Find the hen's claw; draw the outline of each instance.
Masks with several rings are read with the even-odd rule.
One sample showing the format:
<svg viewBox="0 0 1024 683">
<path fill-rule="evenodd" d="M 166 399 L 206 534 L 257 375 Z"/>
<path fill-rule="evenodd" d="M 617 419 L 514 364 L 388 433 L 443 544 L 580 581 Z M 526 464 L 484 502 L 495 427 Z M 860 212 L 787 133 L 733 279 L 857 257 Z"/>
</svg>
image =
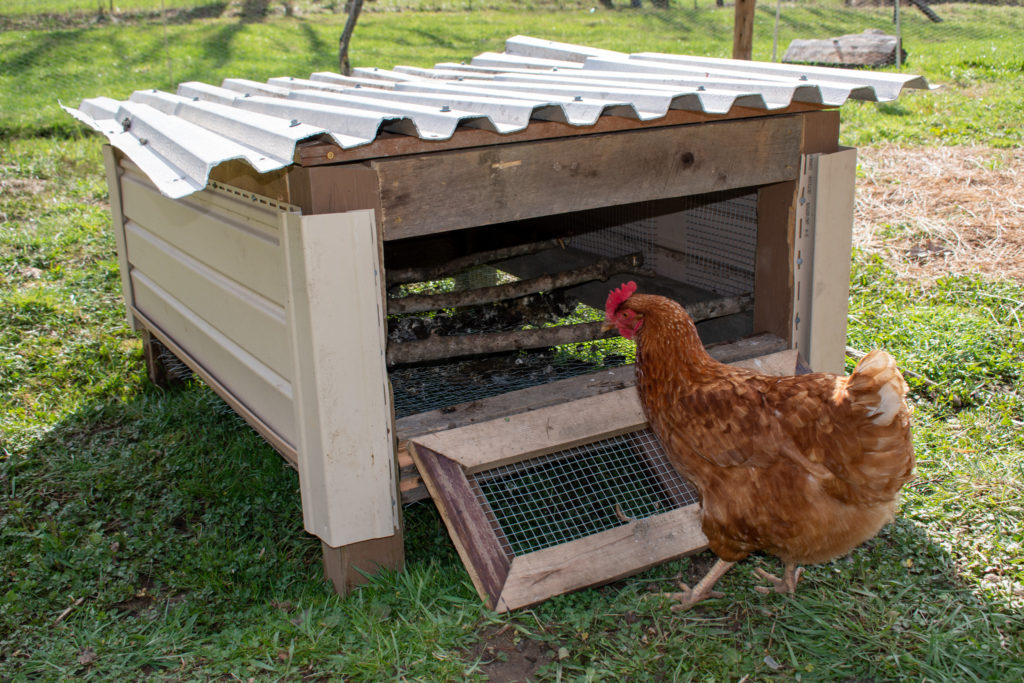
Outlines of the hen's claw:
<svg viewBox="0 0 1024 683">
<path fill-rule="evenodd" d="M 681 581 L 678 585 L 682 592 L 668 593 L 661 593 L 662 596 L 679 603 L 670 607 L 671 611 L 676 612 L 685 610 L 702 601 L 709 598 L 723 598 L 726 594 L 709 589 L 701 592 L 697 592 Z"/>
<path fill-rule="evenodd" d="M 782 579 L 760 568 L 754 568 L 754 573 L 757 577 L 767 581 L 773 585 L 771 587 L 761 586 L 755 586 L 755 590 L 765 594 L 774 592 L 784 594 L 793 594 L 800 579 L 804 571 L 802 567 L 791 566 L 787 566 Z"/>
</svg>

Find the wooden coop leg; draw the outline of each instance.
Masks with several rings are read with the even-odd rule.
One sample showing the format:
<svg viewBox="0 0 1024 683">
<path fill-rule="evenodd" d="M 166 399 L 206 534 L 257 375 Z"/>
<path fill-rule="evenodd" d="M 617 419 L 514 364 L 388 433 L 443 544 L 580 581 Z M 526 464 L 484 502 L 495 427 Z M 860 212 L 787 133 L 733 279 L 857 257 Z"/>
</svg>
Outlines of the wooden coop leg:
<svg viewBox="0 0 1024 683">
<path fill-rule="evenodd" d="M 393 536 L 369 540 L 333 548 L 322 541 L 324 576 L 332 583 L 336 593 L 343 596 L 347 594 L 354 588 L 368 582 L 368 575 L 373 575 L 381 569 L 400 570 L 404 563 L 404 548 L 402 534 L 398 532 Z"/>
<path fill-rule="evenodd" d="M 149 380 L 158 387 L 166 389 L 181 381 L 180 377 L 167 366 L 164 360 L 164 354 L 170 353 L 165 346 L 144 327 L 140 327 L 141 331 L 143 356 Z"/>
</svg>

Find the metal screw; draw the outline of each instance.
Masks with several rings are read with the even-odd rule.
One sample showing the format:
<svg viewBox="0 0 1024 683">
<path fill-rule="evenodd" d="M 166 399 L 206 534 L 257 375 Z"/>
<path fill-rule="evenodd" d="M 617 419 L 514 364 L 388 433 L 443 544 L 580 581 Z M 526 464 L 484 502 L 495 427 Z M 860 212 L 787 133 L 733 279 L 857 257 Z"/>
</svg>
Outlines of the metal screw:
<svg viewBox="0 0 1024 683">
<path fill-rule="evenodd" d="M 353 86 L 357 89 L 361 88 L 362 87 L 360 83 L 357 83 Z"/>
<path fill-rule="evenodd" d="M 699 91 L 706 91 L 706 90 L 705 86 L 701 85 L 699 85 L 697 89 Z"/>
<path fill-rule="evenodd" d="M 464 79 L 464 77 L 460 76 L 458 78 L 457 76 L 457 81 L 463 81 Z"/>
<path fill-rule="evenodd" d="M 300 125 L 300 123 L 298 119 L 292 119 L 290 123 L 290 127 L 295 127 L 299 125 Z"/>
<path fill-rule="evenodd" d="M 807 75 L 801 75 L 799 79 L 799 80 L 803 81 L 807 81 L 808 79 Z"/>
<path fill-rule="evenodd" d="M 440 110 L 442 112 L 451 112 L 451 109 L 449 105 L 445 104 L 444 106 L 443 104 Z"/>
<path fill-rule="evenodd" d="M 148 144 L 148 139 L 144 138 L 139 138 L 139 144 L 144 146 Z"/>
<path fill-rule="evenodd" d="M 129 130 L 131 126 L 131 121 L 130 117 L 125 117 L 121 122 L 121 124 L 123 131 Z"/>
<path fill-rule="evenodd" d="M 576 95 L 574 98 L 574 101 L 579 102 L 581 102 L 583 99 L 584 98 L 580 95 Z"/>
<path fill-rule="evenodd" d="M 198 96 L 194 96 L 192 99 L 192 101 L 199 101 L 199 97 Z"/>
<path fill-rule="evenodd" d="M 251 96 L 251 93 L 247 92 L 245 94 L 244 92 L 243 98 L 247 98 Z"/>
<path fill-rule="evenodd" d="M 803 262 L 803 260 L 802 258 L 798 258 L 796 261 L 796 265 L 798 266 L 802 266 Z"/>
</svg>

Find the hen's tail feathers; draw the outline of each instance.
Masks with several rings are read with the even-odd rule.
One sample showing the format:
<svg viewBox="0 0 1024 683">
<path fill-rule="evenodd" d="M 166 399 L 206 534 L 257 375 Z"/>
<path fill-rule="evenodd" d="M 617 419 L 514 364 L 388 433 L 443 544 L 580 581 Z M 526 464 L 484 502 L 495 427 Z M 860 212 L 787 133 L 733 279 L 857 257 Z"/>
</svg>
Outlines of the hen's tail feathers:
<svg viewBox="0 0 1024 683">
<path fill-rule="evenodd" d="M 847 492 L 863 503 L 893 501 L 902 485 L 911 478 L 915 461 L 910 432 L 910 410 L 904 399 L 908 388 L 891 355 L 877 349 L 864 357 L 847 379 L 846 389 L 848 398 L 855 407 L 859 407 L 864 421 L 857 431 L 862 450 L 853 460 L 846 463 L 845 481 L 855 485 L 855 491 Z"/>
<path fill-rule="evenodd" d="M 904 400 L 908 387 L 897 367 L 895 359 L 885 351 L 875 350 L 866 355 L 858 364 L 849 378 L 846 388 L 852 404 L 866 408 L 866 416 L 875 424 L 881 426 L 890 425 L 905 407 Z"/>
</svg>

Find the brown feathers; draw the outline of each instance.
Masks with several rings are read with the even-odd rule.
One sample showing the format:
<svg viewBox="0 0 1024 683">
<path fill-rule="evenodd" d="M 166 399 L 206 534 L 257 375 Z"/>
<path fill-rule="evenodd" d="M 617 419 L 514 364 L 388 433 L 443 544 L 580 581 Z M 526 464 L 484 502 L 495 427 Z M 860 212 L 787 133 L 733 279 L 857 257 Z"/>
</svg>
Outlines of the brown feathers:
<svg viewBox="0 0 1024 683">
<path fill-rule="evenodd" d="M 704 351 L 692 322 L 681 306 L 662 297 L 634 294 L 608 313 L 611 321 L 622 315 L 636 333 L 638 390 L 647 416 L 677 468 L 700 489 L 703 506 L 703 527 L 712 549 L 724 560 L 738 561 L 754 550 L 765 550 L 790 563 L 817 563 L 842 555 L 874 535 L 892 517 L 900 487 L 912 476 L 914 461 L 909 428 L 909 410 L 904 399 L 907 388 L 891 356 L 878 350 L 865 357 L 849 378 L 820 373 L 788 377 L 767 376 L 717 363 Z"/>
</svg>

